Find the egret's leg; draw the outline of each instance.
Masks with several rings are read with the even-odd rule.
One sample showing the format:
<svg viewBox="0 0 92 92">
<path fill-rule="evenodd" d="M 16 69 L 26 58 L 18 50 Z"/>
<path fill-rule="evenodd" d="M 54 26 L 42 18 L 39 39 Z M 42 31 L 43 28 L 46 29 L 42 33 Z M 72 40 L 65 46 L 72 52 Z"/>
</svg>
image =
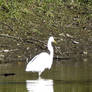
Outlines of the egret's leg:
<svg viewBox="0 0 92 92">
<path fill-rule="evenodd" d="M 40 76 L 42 72 L 39 72 L 39 79 L 40 77 Z"/>
</svg>

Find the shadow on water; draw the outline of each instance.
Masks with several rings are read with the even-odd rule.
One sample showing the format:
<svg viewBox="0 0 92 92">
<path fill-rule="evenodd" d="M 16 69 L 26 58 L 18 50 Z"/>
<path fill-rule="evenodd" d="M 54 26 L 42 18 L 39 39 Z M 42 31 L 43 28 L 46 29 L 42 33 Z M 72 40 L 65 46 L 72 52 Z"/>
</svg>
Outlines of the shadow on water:
<svg viewBox="0 0 92 92">
<path fill-rule="evenodd" d="M 1 64 L 0 67 L 0 92 L 92 92 L 92 64 L 91 60 L 86 59 L 88 60 L 84 61 L 86 60 L 76 61 L 72 60 L 66 61 L 54 61 L 54 63 L 51 69 L 52 70 L 45 70 L 42 74 L 42 78 L 38 78 L 38 74 L 36 73 L 29 72 L 25 72 L 25 68 L 26 64 L 21 62 L 17 64 L 16 63 L 8 64 Z M 4 75 L 7 74 L 11 74 L 13 75 L 6 76 Z"/>
</svg>

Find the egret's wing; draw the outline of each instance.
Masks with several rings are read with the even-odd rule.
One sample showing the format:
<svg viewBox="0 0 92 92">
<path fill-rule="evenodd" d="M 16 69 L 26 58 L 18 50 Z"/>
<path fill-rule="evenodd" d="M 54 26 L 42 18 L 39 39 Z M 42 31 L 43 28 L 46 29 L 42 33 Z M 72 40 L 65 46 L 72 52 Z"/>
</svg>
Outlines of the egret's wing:
<svg viewBox="0 0 92 92">
<path fill-rule="evenodd" d="M 48 66 L 50 63 L 49 64 L 50 60 L 49 62 L 50 58 L 49 60 L 49 54 L 45 52 L 43 52 L 37 55 L 27 64 L 26 71 L 34 71 L 39 72 L 40 70 L 40 72 L 44 70 L 46 68 L 48 68 Z"/>
<path fill-rule="evenodd" d="M 40 55 L 36 55 L 30 62 L 31 63 Z"/>
<path fill-rule="evenodd" d="M 37 55 L 30 61 L 29 61 L 28 65 L 27 63 L 26 71 L 33 71 L 37 68 L 35 68 L 37 64 L 36 63 L 37 59 L 38 61 L 39 55 Z"/>
</svg>

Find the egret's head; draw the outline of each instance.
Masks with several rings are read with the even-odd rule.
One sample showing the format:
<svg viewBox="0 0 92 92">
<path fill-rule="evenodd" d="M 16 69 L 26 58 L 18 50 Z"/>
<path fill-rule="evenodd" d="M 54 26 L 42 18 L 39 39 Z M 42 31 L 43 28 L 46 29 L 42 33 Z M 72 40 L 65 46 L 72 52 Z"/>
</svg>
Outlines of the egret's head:
<svg viewBox="0 0 92 92">
<path fill-rule="evenodd" d="M 52 35 L 49 39 L 51 42 L 56 43 L 56 41 L 55 41 L 53 36 Z"/>
<path fill-rule="evenodd" d="M 55 41 L 53 36 L 51 36 L 48 41 L 48 42 L 47 46 L 49 51 L 53 52 L 53 48 L 52 43 L 56 43 L 56 41 Z"/>
</svg>

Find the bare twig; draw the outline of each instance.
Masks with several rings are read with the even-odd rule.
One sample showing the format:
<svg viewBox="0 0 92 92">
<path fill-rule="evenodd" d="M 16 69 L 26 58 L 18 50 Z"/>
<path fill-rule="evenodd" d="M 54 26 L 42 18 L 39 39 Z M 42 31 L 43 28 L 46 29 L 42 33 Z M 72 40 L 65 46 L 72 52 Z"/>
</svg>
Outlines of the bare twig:
<svg viewBox="0 0 92 92">
<path fill-rule="evenodd" d="M 1 24 L 2 24 L 6 26 L 12 31 L 13 31 L 13 27 L 12 29 L 11 26 L 5 23 L 1 22 L 0 23 Z"/>
<path fill-rule="evenodd" d="M 61 56 L 62 56 L 62 52 L 56 47 L 54 48 L 58 51 Z"/>
<path fill-rule="evenodd" d="M 22 42 L 22 39 L 18 37 L 7 35 L 9 34 L 0 34 L 0 37 L 3 37 L 12 38 L 17 40 L 21 40 Z"/>
</svg>

